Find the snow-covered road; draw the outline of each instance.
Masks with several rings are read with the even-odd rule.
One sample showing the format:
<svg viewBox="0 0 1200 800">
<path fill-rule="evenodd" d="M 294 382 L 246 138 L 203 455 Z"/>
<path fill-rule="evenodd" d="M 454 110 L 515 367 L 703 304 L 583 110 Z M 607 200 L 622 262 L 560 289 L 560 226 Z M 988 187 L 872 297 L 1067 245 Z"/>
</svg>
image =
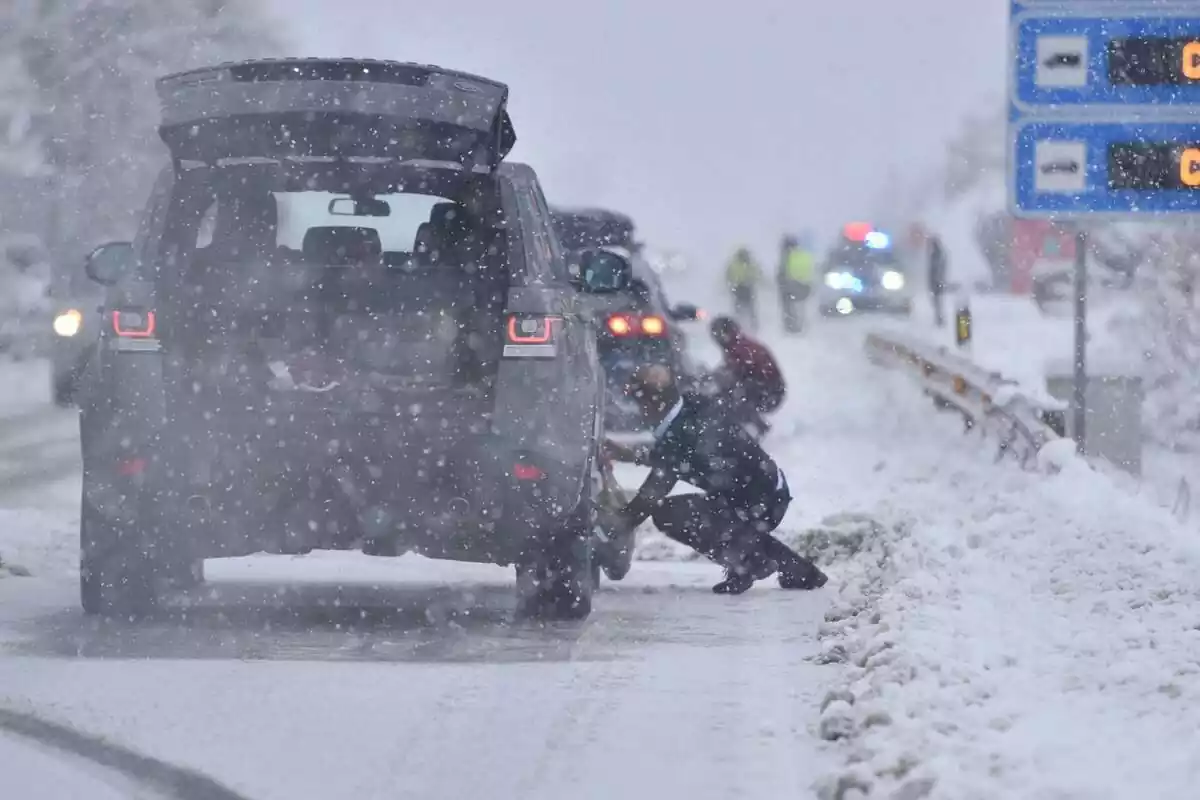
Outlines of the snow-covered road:
<svg viewBox="0 0 1200 800">
<path fill-rule="evenodd" d="M 707 591 L 718 572 L 650 532 L 630 579 L 604 588 L 586 625 L 541 627 L 509 625 L 509 573 L 487 567 L 333 554 L 209 563 L 210 585 L 188 611 L 134 626 L 85 620 L 77 608 L 74 571 L 78 473 L 65 451 L 71 416 L 32 401 L 3 408 L 0 424 L 0 554 L 34 574 L 0 579 L 0 707 L 37 715 L 216 779 L 247 798 L 546 797 L 806 797 L 824 785 L 829 797 L 980 798 L 1162 798 L 1187 796 L 1200 774 L 1190 736 L 1200 725 L 1193 694 L 1200 663 L 1200 549 L 1171 517 L 1121 485 L 1070 462 L 1057 476 L 1019 470 L 948 415 L 938 415 L 903 376 L 877 370 L 863 356 L 860 337 L 871 321 L 826 321 L 799 339 L 776 343 L 792 390 L 769 442 L 798 496 L 779 534 L 827 562 L 833 581 L 817 594 L 784 593 L 768 581 L 741 598 L 717 598 Z M 831 522 L 850 513 L 871 521 Z"/>
<path fill-rule="evenodd" d="M 605 586 L 586 625 L 510 625 L 512 575 L 507 570 L 409 558 L 388 560 L 345 554 L 209 562 L 209 584 L 188 610 L 134 625 L 85 619 L 78 608 L 75 576 L 78 457 L 63 460 L 60 442 L 73 442 L 73 414 L 49 408 L 38 394 L 38 365 L 9 367 L 33 388 L 28 404 L 14 403 L 0 423 L 0 555 L 33 575 L 0 578 L 0 708 L 31 714 L 216 779 L 246 798 L 534 798 L 631 796 L 707 798 L 805 796 L 816 779 L 835 765 L 813 736 L 830 670 L 807 662 L 817 650 L 816 630 L 828 605 L 828 593 L 786 594 L 771 583 L 731 602 L 708 591 L 720 571 L 702 563 L 642 563 L 624 583 Z M 3 740 L 0 755 L 34 745 Z M 18 776 L 27 781 L 42 768 L 33 760 Z M 16 797 L 44 797 L 41 782 Z"/>
</svg>

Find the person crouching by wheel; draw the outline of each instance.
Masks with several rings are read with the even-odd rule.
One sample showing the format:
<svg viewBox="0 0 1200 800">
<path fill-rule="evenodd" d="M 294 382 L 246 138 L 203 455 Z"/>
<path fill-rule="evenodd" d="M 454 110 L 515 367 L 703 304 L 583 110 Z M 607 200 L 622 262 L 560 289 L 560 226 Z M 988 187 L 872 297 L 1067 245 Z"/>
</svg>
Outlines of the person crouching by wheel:
<svg viewBox="0 0 1200 800">
<path fill-rule="evenodd" d="M 815 565 L 772 536 L 791 503 L 791 495 L 783 472 L 763 449 L 711 399 L 678 391 L 668 367 L 652 364 L 636 371 L 628 390 L 651 422 L 656 424 L 654 444 L 638 451 L 606 440 L 605 455 L 615 460 L 644 464 L 652 470 L 633 500 L 622 509 L 602 511 L 597 524 L 610 531 L 631 531 L 649 517 L 663 534 L 688 546 L 725 568 L 725 578 L 712 589 L 717 594 L 742 594 L 756 581 L 777 573 L 782 588 L 807 590 L 821 587 L 828 579 Z M 681 479 L 701 489 L 703 494 L 668 495 Z"/>
<path fill-rule="evenodd" d="M 746 334 L 736 321 L 726 316 L 719 316 L 710 324 L 710 333 L 722 352 L 723 362 L 712 376 L 733 418 L 757 428 L 760 440 L 771 429 L 763 415 L 778 410 L 786 395 L 786 384 L 777 361 L 765 345 Z"/>
</svg>

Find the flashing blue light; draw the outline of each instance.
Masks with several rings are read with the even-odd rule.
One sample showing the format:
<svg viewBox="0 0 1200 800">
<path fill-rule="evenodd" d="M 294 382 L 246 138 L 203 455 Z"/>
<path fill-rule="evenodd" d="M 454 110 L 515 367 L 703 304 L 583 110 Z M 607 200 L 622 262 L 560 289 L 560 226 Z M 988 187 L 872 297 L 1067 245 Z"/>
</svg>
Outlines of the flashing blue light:
<svg viewBox="0 0 1200 800">
<path fill-rule="evenodd" d="M 878 231 L 872 231 L 865 235 L 864 243 L 867 247 L 873 249 L 887 249 L 890 245 L 890 237 L 885 233 Z"/>
</svg>

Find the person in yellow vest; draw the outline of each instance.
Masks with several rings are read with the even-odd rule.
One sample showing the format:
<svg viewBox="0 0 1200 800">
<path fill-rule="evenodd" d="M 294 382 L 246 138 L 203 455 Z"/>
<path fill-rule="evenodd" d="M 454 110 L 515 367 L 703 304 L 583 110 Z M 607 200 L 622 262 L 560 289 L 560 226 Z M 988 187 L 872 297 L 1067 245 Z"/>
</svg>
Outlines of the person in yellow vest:
<svg viewBox="0 0 1200 800">
<path fill-rule="evenodd" d="M 802 332 L 805 322 L 805 306 L 811 293 L 815 266 L 815 257 L 810 248 L 803 246 L 794 236 L 785 236 L 782 245 L 777 277 L 784 330 L 790 333 Z"/>
<path fill-rule="evenodd" d="M 725 275 L 727 289 L 731 294 L 735 315 L 743 320 L 751 330 L 757 330 L 758 324 L 756 301 L 757 289 L 762 280 L 761 269 L 747 248 L 738 249 L 727 265 Z"/>
</svg>

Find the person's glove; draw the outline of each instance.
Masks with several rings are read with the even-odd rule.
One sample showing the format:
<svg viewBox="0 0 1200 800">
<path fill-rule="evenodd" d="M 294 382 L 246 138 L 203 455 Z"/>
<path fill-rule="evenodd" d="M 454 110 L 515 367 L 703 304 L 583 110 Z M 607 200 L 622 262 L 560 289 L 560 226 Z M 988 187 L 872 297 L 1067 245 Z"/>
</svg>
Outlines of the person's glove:
<svg viewBox="0 0 1200 800">
<path fill-rule="evenodd" d="M 612 461 L 619 461 L 629 463 L 637 463 L 638 455 L 634 449 L 605 438 L 601 450 L 604 459 Z"/>
<path fill-rule="evenodd" d="M 593 532 L 602 542 L 609 543 L 627 536 L 631 529 L 628 521 L 620 511 L 606 508 L 599 508 L 596 513 Z"/>
</svg>

